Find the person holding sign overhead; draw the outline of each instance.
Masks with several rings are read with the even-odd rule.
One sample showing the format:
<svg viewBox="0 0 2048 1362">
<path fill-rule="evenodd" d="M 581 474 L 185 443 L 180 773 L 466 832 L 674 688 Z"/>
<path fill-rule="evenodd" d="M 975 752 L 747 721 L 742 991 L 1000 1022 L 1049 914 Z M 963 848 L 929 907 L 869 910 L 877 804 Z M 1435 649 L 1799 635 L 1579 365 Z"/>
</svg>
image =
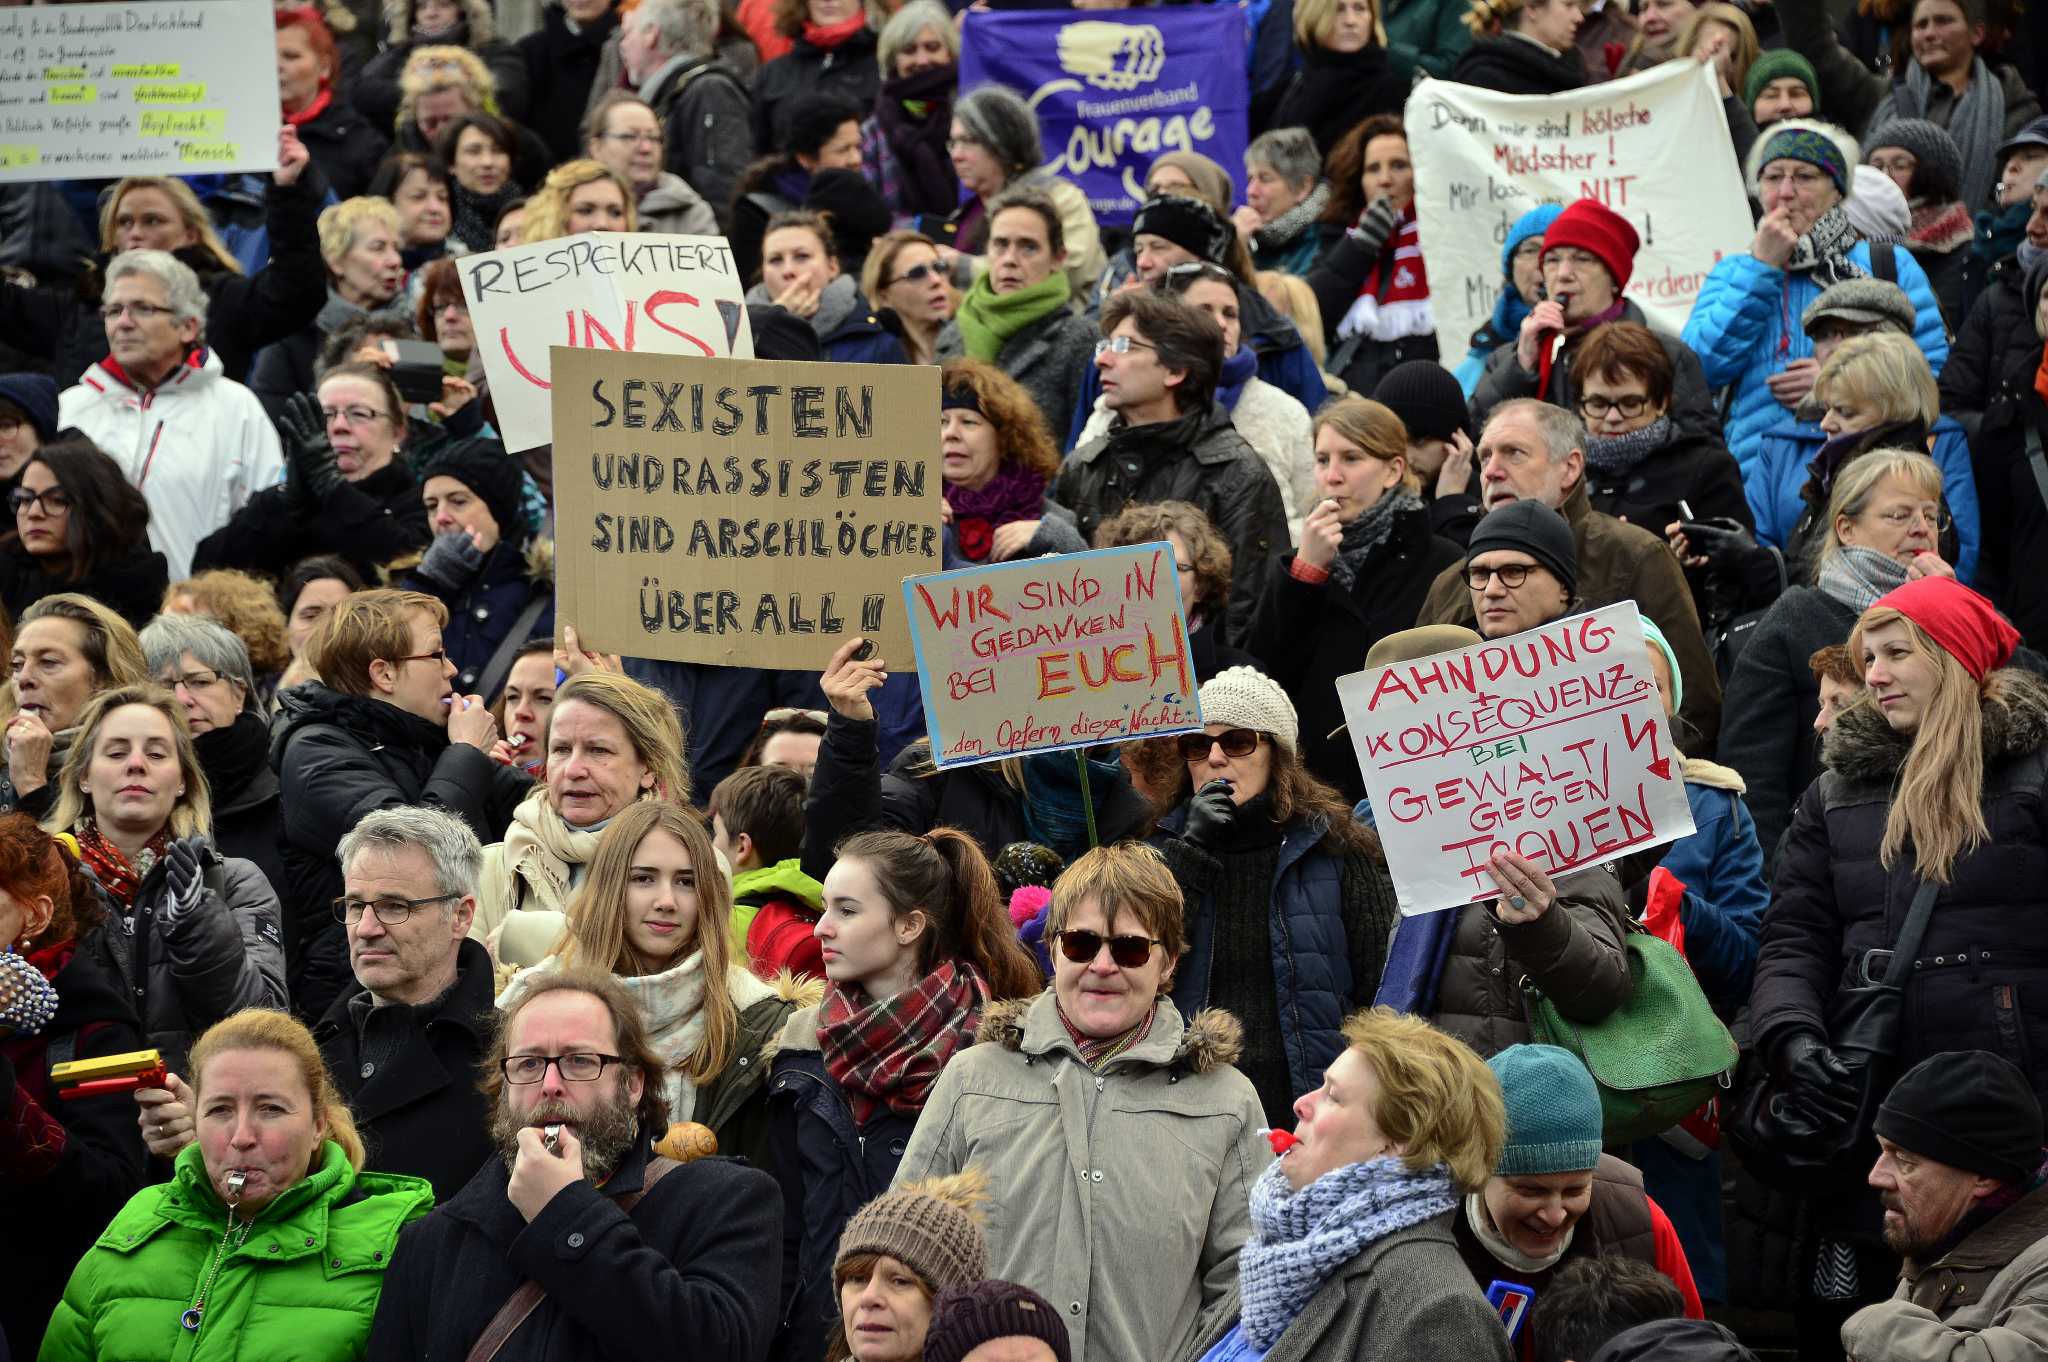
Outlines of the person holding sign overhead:
<svg viewBox="0 0 2048 1362">
<path fill-rule="evenodd" d="M 1399 915 L 1383 852 L 1374 833 L 1351 817 L 1349 802 L 1302 767 L 1296 709 L 1279 683 L 1251 668 L 1235 666 L 1206 681 L 1200 692 L 1205 731 L 1152 740 L 1137 763 L 1160 771 L 1149 784 L 1173 803 L 1155 840 L 1187 903 L 1188 955 L 1176 973 L 1171 995 L 1184 1016 L 1218 1006 L 1245 1023 L 1248 1035 L 1236 1066 L 1253 1082 L 1270 1125 L 1284 1124 L 1297 1099 L 1317 1086 L 1324 1070 L 1343 1052 L 1343 1018 L 1369 1001 L 1383 971 L 1388 941 Z"/>
</svg>

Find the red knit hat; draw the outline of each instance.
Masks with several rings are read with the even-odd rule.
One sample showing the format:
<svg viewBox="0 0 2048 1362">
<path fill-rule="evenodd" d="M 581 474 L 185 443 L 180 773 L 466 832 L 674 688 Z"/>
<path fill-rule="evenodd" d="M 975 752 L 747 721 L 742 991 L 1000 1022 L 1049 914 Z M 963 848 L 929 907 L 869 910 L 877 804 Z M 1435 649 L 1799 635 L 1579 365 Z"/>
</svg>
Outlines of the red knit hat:
<svg viewBox="0 0 2048 1362">
<path fill-rule="evenodd" d="M 1948 577 L 1926 577 L 1910 581 L 1879 598 L 1872 608 L 1892 608 L 1915 623 L 1981 683 L 1989 672 L 2007 665 L 2021 637 L 1984 596 Z"/>
<path fill-rule="evenodd" d="M 1637 232 L 1626 220 L 1596 200 L 1582 199 L 1566 206 L 1543 235 L 1543 253 L 1566 246 L 1582 249 L 1599 258 L 1613 277 L 1617 295 L 1627 286 L 1640 242 Z"/>
</svg>

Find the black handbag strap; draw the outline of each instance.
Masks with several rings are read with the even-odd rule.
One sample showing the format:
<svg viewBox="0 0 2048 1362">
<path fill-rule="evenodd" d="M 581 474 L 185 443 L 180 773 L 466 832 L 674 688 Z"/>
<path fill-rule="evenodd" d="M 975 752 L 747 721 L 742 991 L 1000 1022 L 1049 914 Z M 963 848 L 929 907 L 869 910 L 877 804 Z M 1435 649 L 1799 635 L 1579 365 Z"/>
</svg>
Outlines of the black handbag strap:
<svg viewBox="0 0 2048 1362">
<path fill-rule="evenodd" d="M 1889 955 L 1883 982 L 1887 987 L 1901 988 L 1911 970 L 1925 935 L 1940 885 L 1924 881 L 1916 892 L 1900 934 Z M 1867 959 L 1865 969 L 1867 978 L 1869 963 Z"/>
<path fill-rule="evenodd" d="M 479 693 L 488 704 L 493 700 L 509 674 L 510 669 L 540 616 L 553 601 L 552 592 L 536 592 L 527 602 L 478 677 Z"/>
</svg>

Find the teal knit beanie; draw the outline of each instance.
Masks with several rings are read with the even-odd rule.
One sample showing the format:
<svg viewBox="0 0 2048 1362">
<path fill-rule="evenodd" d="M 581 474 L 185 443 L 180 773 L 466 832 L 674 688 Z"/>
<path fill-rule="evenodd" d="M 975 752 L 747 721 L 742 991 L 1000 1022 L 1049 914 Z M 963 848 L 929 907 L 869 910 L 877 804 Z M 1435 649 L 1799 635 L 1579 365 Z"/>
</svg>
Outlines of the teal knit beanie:
<svg viewBox="0 0 2048 1362">
<path fill-rule="evenodd" d="M 1583 1171 L 1595 1167 L 1601 1154 L 1603 1121 L 1599 1092 L 1589 1071 L 1569 1051 L 1549 1045 L 1519 1044 L 1503 1050 L 1486 1061 L 1499 1081 L 1506 1107 L 1507 1139 L 1496 1173 L 1505 1176 Z"/>
</svg>

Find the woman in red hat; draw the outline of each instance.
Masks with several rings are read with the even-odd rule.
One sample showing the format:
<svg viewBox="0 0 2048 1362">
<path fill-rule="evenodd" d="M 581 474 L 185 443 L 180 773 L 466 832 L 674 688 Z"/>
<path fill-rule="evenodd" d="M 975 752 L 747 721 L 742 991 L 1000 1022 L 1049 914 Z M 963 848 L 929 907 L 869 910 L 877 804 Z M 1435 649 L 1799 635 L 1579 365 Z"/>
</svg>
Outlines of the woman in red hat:
<svg viewBox="0 0 2048 1362">
<path fill-rule="evenodd" d="M 2042 950 L 2041 912 L 2048 899 L 2048 683 L 2009 664 L 2020 637 L 1985 598 L 1945 575 L 1910 580 L 1877 599 L 1857 620 L 1848 651 L 1863 673 L 1867 694 L 1838 715 L 1825 741 L 1823 773 L 1800 800 L 1780 859 L 1772 903 L 1764 919 L 1752 993 L 1752 1036 L 1778 1094 L 1759 1135 L 1774 1145 L 1824 1147 L 1852 1133 L 1876 1157 L 1869 1130 L 1858 1131 L 1860 1082 L 1831 1029 L 1842 989 L 1882 978 L 1919 887 L 1938 885 L 1938 896 L 1907 971 L 1895 1059 L 1901 1072 L 1939 1052 L 1984 1049 L 2006 1057 L 2025 1071 L 2036 1092 L 2048 1092 L 2048 951 Z M 1811 1296 L 1800 1311 L 1802 1336 L 1828 1334 L 1855 1305 L 1891 1295 L 1898 1262 L 1882 1245 L 1879 1199 L 1858 1178 L 1813 1190 L 1817 1259 L 1799 1270 Z"/>
</svg>

